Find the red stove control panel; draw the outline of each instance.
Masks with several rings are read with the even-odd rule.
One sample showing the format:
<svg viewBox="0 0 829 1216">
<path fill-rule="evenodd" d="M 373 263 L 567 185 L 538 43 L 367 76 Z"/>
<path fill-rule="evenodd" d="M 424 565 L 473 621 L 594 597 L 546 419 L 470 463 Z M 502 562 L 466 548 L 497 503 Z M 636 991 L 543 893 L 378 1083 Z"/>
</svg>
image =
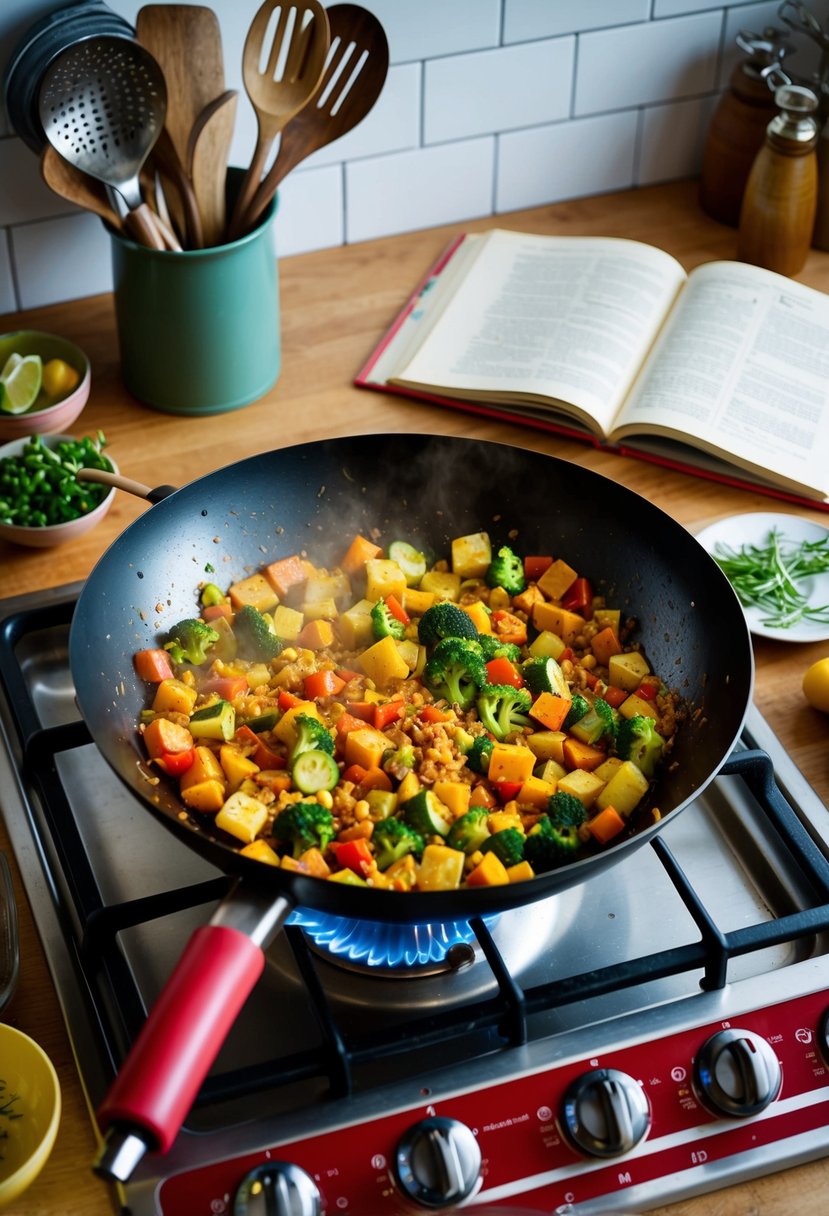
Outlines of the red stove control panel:
<svg viewBox="0 0 829 1216">
<path fill-rule="evenodd" d="M 412 1216 L 416 1211 L 516 1207 L 547 1213 L 566 1203 L 578 1203 L 732 1157 L 828 1125 L 829 1073 L 823 1051 L 827 994 L 819 992 L 687 1031 L 547 1067 L 515 1079 L 486 1084 L 486 1059 L 470 1062 L 470 1080 L 480 1079 L 480 1086 L 305 1139 L 274 1144 L 268 1151 L 212 1164 L 164 1180 L 159 1192 L 164 1216 L 218 1216 L 231 1211 L 240 1186 L 252 1170 L 278 1162 L 290 1163 L 304 1193 L 312 1193 L 324 1216 Z M 715 1114 L 731 1096 L 738 1114 Z M 602 1091 L 597 1095 L 590 1088 L 590 1076 L 598 1078 Z"/>
</svg>

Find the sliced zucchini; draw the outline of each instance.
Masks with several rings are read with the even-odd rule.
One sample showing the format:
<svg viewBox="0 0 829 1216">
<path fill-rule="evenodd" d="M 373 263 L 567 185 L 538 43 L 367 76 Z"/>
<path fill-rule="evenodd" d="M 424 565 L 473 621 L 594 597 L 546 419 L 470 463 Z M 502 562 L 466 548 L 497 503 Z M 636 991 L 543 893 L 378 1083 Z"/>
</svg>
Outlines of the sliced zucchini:
<svg viewBox="0 0 829 1216">
<path fill-rule="evenodd" d="M 426 571 L 427 565 L 426 556 L 406 541 L 396 540 L 389 545 L 388 552 L 389 559 L 396 562 L 405 575 L 407 586 L 417 586 Z"/>
<path fill-rule="evenodd" d="M 401 805 L 402 816 L 406 823 L 417 832 L 427 837 L 435 834 L 446 836 L 451 828 L 451 820 L 448 810 L 431 790 L 423 789 Z"/>
<path fill-rule="evenodd" d="M 568 683 L 558 662 L 550 656 L 541 656 L 529 660 L 522 665 L 521 672 L 527 687 L 533 695 L 548 692 L 568 700 L 572 699 Z"/>
<path fill-rule="evenodd" d="M 189 718 L 189 727 L 194 738 L 220 739 L 226 742 L 233 738 L 236 727 L 236 716 L 234 708 L 231 703 L 225 700 L 220 700 L 196 711 Z"/>
<path fill-rule="evenodd" d="M 300 754 L 293 766 L 291 775 L 293 783 L 299 791 L 305 794 L 314 794 L 320 791 L 333 789 L 337 785 L 340 775 L 338 765 L 332 756 L 322 750 L 314 749 Z"/>
</svg>

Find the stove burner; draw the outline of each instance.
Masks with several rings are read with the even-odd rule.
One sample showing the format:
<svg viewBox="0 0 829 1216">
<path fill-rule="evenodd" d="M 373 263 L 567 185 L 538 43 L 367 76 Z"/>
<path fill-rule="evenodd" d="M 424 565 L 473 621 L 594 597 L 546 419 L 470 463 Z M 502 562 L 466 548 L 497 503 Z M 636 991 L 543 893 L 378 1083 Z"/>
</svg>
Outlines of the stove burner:
<svg viewBox="0 0 829 1216">
<path fill-rule="evenodd" d="M 287 923 L 301 927 L 317 951 L 332 962 L 344 967 L 394 977 L 408 978 L 419 975 L 458 970 L 474 961 L 476 937 L 468 922 L 462 921 L 431 924 L 400 924 L 356 920 L 301 908 L 292 913 Z M 492 916 L 483 920 L 489 929 L 499 918 Z"/>
</svg>

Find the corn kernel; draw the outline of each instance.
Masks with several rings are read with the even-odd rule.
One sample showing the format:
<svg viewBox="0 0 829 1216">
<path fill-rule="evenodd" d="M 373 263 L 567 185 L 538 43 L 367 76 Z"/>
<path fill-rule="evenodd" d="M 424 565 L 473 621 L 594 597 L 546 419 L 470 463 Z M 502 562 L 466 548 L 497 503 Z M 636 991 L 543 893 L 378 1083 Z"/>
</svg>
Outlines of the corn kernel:
<svg viewBox="0 0 829 1216">
<path fill-rule="evenodd" d="M 279 658 L 289 662 L 294 661 L 298 658 L 298 653 L 294 647 L 284 648 Z"/>
<path fill-rule="evenodd" d="M 325 808 L 330 810 L 333 806 L 333 798 L 331 792 L 327 790 L 321 790 L 316 793 L 316 801 Z"/>
<path fill-rule="evenodd" d="M 591 670 L 596 667 L 598 661 L 595 655 L 591 654 L 586 654 L 581 660 L 581 666 L 589 670 Z"/>
<path fill-rule="evenodd" d="M 367 800 L 361 799 L 356 802 L 354 809 L 354 815 L 356 819 L 361 821 L 369 818 L 370 812 L 370 806 Z"/>
</svg>

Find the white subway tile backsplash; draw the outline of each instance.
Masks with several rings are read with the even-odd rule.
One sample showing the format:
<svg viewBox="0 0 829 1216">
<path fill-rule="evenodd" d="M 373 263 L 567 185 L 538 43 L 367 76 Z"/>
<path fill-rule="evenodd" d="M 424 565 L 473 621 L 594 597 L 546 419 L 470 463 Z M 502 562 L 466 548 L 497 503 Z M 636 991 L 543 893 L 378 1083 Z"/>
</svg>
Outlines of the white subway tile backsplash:
<svg viewBox="0 0 829 1216">
<path fill-rule="evenodd" d="M 504 43 L 520 42 L 647 20 L 650 14 L 650 0 L 552 0 L 505 0 L 504 31 Z"/>
<path fill-rule="evenodd" d="M 346 234 L 348 243 L 459 221 L 492 213 L 495 137 L 490 137 L 449 144 L 346 164 Z"/>
<path fill-rule="evenodd" d="M 586 195 L 627 188 L 633 184 L 637 125 L 637 113 L 632 111 L 576 120 L 499 136 L 496 201 L 495 211 L 500 213 Z"/>
<path fill-rule="evenodd" d="M 112 285 L 110 243 L 101 221 L 92 215 L 76 214 L 15 227 L 12 234 L 12 250 L 16 268 L 20 308 L 28 308 L 109 291 Z"/>
<path fill-rule="evenodd" d="M 433 60 L 426 64 L 424 88 L 424 143 L 430 144 L 554 121 L 567 116 L 571 97 L 575 50 L 575 38 L 545 40 L 497 50 Z"/>
<path fill-rule="evenodd" d="M 643 112 L 642 124 L 641 153 L 636 180 L 642 185 L 695 176 L 700 172 L 704 143 L 717 100 L 711 97 L 670 103 L 649 108 Z"/>
<path fill-rule="evenodd" d="M 718 14 L 713 13 L 659 22 L 651 22 L 585 34 L 579 38 L 578 68 L 574 111 L 577 116 L 633 106 L 652 104 L 711 91 L 715 86 L 720 23 Z"/>
<path fill-rule="evenodd" d="M 389 40 L 391 65 L 381 97 L 370 115 L 351 133 L 314 153 L 282 183 L 275 242 L 280 257 L 355 241 L 697 173 L 713 110 L 743 52 L 735 45 L 738 31 L 786 27 L 778 15 L 781 0 L 415 0 L 360 0 L 381 20 Z M 0 110 L 0 313 L 109 289 L 109 245 L 98 220 L 76 212 L 42 185 L 37 158 L 9 129 Z M 222 29 L 226 87 L 240 91 L 230 163 L 247 165 L 256 141 L 257 121 L 243 84 L 241 66 L 246 32 L 262 0 L 211 0 Z M 0 0 L 0 72 L 19 38 L 32 24 L 67 0 Z M 785 64 L 798 79 L 811 79 L 819 69 L 820 53 L 816 40 L 788 31 L 793 51 Z M 133 24 L 143 0 L 107 0 L 111 9 Z M 810 13 L 829 31 L 829 0 L 807 0 Z"/>
<path fill-rule="evenodd" d="M 276 246 L 278 257 L 284 257 L 312 250 L 338 246 L 344 243 L 343 171 L 339 166 L 329 166 L 288 175 L 279 191 L 278 206 L 275 222 Z"/>
</svg>

